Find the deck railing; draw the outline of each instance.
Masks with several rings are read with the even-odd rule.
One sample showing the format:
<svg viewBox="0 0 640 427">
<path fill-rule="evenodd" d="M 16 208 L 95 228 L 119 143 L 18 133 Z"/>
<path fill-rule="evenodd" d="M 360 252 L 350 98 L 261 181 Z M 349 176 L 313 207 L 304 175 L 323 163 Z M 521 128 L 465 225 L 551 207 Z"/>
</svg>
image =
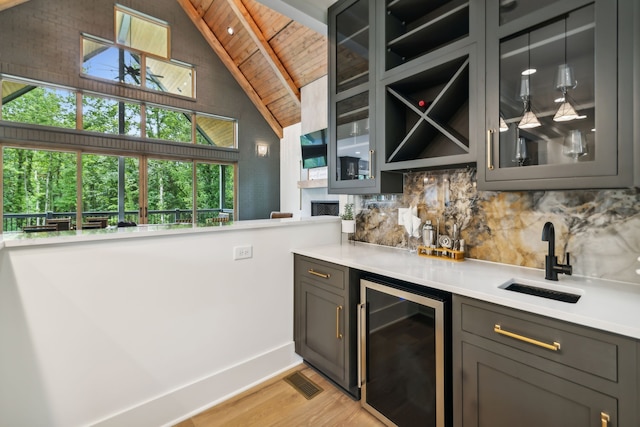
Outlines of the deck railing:
<svg viewBox="0 0 640 427">
<path fill-rule="evenodd" d="M 24 227 L 29 227 L 45 225 L 47 219 L 51 219 L 70 218 L 72 224 L 76 224 L 76 212 L 45 212 L 43 213 L 5 213 L 3 216 L 3 232 L 13 232 L 22 231 Z M 192 209 L 174 209 L 170 210 L 148 210 L 148 224 L 161 224 L 185 222 L 191 222 L 192 216 Z M 207 219 L 218 217 L 222 213 L 228 214 L 229 218 L 233 218 L 233 210 L 227 209 L 198 209 L 196 224 L 203 225 L 207 225 Z M 118 212 L 110 211 L 93 211 L 82 213 L 82 222 L 85 223 L 90 217 L 104 217 L 108 218 L 107 223 L 114 226 L 118 224 Z M 137 211 L 125 211 L 124 221 L 135 223 L 139 223 L 139 212 Z"/>
</svg>

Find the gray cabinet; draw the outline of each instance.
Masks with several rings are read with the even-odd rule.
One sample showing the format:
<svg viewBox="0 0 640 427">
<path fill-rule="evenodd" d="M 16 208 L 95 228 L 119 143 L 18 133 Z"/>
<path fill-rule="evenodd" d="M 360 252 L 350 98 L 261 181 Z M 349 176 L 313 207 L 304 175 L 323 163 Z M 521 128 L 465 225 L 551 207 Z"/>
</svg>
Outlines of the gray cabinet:
<svg viewBox="0 0 640 427">
<path fill-rule="evenodd" d="M 485 46 L 486 90 L 486 126 L 478 131 L 477 138 L 485 141 L 480 146 L 478 158 L 478 188 L 485 190 L 524 190 L 629 187 L 633 185 L 633 108 L 634 0 L 544 0 L 533 2 L 506 2 L 499 0 L 486 0 Z"/>
<path fill-rule="evenodd" d="M 375 90 L 376 74 L 376 51 L 375 22 L 377 1 L 361 0 L 343 0 L 332 5 L 328 11 L 329 67 L 329 130 L 328 163 L 329 174 L 328 187 L 329 193 L 347 194 L 367 194 L 385 192 L 402 192 L 402 176 L 398 174 L 379 174 L 379 168 L 377 144 L 378 137 L 375 130 L 376 116 Z"/>
<path fill-rule="evenodd" d="M 330 95 L 329 134 L 329 192 L 354 194 L 395 193 L 402 192 L 403 171 L 475 163 L 477 154 L 475 134 L 470 131 L 482 125 L 478 119 L 480 108 L 477 86 L 477 51 L 476 40 L 479 35 L 480 3 L 461 0 L 441 0 L 426 2 L 422 0 L 342 0 L 329 7 L 329 91 Z"/>
<path fill-rule="evenodd" d="M 358 397 L 357 376 L 356 322 L 357 286 L 357 272 L 345 267 L 298 255 L 295 255 L 294 270 L 294 331 L 295 351 L 306 361 L 354 396 Z"/>
<path fill-rule="evenodd" d="M 458 427 L 484 426 L 505 427 L 517 425 L 521 427 L 536 426 L 580 427 L 589 426 L 637 426 L 637 377 L 636 342 L 631 339 L 463 297 L 455 296 L 454 301 L 453 329 L 454 333 L 454 425 Z"/>
</svg>

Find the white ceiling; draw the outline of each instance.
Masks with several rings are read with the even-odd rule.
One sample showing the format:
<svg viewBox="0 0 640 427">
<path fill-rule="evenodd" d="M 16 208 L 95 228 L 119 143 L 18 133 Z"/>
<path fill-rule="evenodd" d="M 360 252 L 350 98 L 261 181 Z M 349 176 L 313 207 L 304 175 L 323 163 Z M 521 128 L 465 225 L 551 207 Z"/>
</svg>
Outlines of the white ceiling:
<svg viewBox="0 0 640 427">
<path fill-rule="evenodd" d="M 327 34 L 327 8 L 338 0 L 258 0 L 259 2 L 272 9 L 326 36 Z"/>
</svg>

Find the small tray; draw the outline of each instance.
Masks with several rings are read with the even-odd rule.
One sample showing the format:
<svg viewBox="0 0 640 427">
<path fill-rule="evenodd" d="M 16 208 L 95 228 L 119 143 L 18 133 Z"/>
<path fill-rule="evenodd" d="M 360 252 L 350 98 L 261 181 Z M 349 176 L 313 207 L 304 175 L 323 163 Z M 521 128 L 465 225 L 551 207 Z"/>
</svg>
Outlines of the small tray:
<svg viewBox="0 0 640 427">
<path fill-rule="evenodd" d="M 458 262 L 465 261 L 464 252 L 456 250 L 444 248 L 432 248 L 425 246 L 418 246 L 417 251 L 418 256 L 435 259 L 445 260 Z"/>
</svg>

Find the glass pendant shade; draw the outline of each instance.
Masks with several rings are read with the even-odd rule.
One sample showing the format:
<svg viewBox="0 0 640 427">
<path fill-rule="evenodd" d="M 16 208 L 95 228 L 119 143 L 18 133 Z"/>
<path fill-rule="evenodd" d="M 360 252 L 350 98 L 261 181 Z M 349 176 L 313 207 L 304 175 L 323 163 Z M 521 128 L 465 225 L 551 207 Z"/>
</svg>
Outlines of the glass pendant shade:
<svg viewBox="0 0 640 427">
<path fill-rule="evenodd" d="M 577 82 L 574 77 L 572 67 L 565 63 L 558 66 L 556 77 L 556 89 L 563 90 L 569 89 L 569 88 L 573 89 L 577 86 Z"/>
<path fill-rule="evenodd" d="M 560 106 L 553 119 L 554 121 L 559 122 L 569 121 L 577 119 L 579 116 L 576 111 L 573 107 L 568 100 L 565 100 Z"/>
<path fill-rule="evenodd" d="M 540 122 L 534 113 L 532 112 L 530 108 L 527 108 L 523 116 L 518 125 L 518 128 L 524 129 L 528 129 L 537 127 L 541 126 Z"/>
<path fill-rule="evenodd" d="M 519 166 L 524 166 L 528 158 L 527 150 L 527 146 L 526 139 L 520 136 L 516 141 L 515 145 L 515 149 L 514 162 L 518 163 Z"/>
<path fill-rule="evenodd" d="M 576 160 L 577 158 L 588 154 L 587 144 L 586 139 L 583 133 L 579 130 L 571 130 L 567 136 L 565 137 L 563 149 L 563 154 Z"/>
<path fill-rule="evenodd" d="M 501 116 L 499 119 L 499 132 L 504 132 L 509 130 L 509 127 L 505 121 Z"/>
<path fill-rule="evenodd" d="M 527 99 L 530 95 L 530 80 L 528 76 L 522 76 L 521 78 L 520 91 L 519 95 L 521 99 Z"/>
</svg>

